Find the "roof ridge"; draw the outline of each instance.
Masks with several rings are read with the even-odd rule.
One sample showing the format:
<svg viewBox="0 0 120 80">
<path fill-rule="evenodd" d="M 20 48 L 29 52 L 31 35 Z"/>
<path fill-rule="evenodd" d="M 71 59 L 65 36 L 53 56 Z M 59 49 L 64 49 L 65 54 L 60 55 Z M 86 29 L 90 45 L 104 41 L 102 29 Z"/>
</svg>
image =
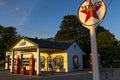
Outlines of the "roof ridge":
<svg viewBox="0 0 120 80">
<path fill-rule="evenodd" d="M 64 42 L 52 41 L 41 39 L 30 38 L 26 37 L 28 39 L 34 42 L 40 46 L 38 47 L 44 48 L 48 48 L 57 49 L 61 49 L 66 50 L 72 43 L 73 42 L 69 43 L 70 42 Z"/>
</svg>

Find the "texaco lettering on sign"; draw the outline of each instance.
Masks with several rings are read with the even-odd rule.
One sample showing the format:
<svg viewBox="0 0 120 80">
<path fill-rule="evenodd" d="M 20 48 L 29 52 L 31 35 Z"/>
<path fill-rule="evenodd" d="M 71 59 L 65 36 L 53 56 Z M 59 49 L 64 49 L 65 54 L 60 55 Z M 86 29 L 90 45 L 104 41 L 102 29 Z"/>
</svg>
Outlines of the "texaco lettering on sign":
<svg viewBox="0 0 120 80">
<path fill-rule="evenodd" d="M 88 0 L 84 1 L 81 5 L 78 10 L 78 15 L 80 22 L 84 25 L 89 26 L 94 25 L 100 22 L 104 17 L 106 13 L 106 6 L 104 2 L 102 1 L 104 0 Z"/>
</svg>

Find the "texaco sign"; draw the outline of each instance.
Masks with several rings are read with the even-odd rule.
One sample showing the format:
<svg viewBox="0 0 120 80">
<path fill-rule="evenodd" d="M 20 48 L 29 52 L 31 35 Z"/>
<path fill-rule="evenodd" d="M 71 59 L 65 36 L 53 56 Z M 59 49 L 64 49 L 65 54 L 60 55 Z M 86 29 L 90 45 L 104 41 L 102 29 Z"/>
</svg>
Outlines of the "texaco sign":
<svg viewBox="0 0 120 80">
<path fill-rule="evenodd" d="M 81 5 L 78 10 L 78 16 L 80 21 L 83 25 L 90 26 L 94 25 L 98 23 L 102 20 L 103 20 L 104 17 L 106 13 L 106 6 L 103 0 L 85 0 Z"/>
</svg>

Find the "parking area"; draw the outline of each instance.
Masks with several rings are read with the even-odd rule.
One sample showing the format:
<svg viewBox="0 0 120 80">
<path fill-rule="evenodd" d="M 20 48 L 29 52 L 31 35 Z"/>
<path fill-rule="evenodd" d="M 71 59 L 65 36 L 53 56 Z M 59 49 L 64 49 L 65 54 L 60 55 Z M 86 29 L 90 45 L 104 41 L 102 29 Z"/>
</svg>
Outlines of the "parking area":
<svg viewBox="0 0 120 80">
<path fill-rule="evenodd" d="M 32 76 L 28 75 L 15 74 L 11 74 L 8 70 L 1 69 L 0 72 L 0 80 L 94 80 L 92 78 L 92 74 L 90 74 L 89 75 L 88 70 L 74 72 L 64 73 L 53 73 L 53 74 L 50 72 L 41 72 L 43 73 L 39 76 L 33 75 Z M 112 70 L 107 68 L 108 69 L 103 69 L 103 71 L 101 73 L 101 80 L 120 80 L 120 69 L 117 68 L 113 69 Z"/>
<path fill-rule="evenodd" d="M 0 80 L 81 80 L 79 79 L 85 80 L 89 80 L 87 79 L 92 80 L 92 74 L 88 74 L 88 73 L 85 69 L 85 71 L 72 72 L 68 73 L 55 73 L 54 71 L 53 75 L 51 72 L 41 72 L 43 73 L 39 76 L 34 75 L 30 76 L 32 75 L 28 75 L 14 74 L 11 73 L 7 70 L 3 70 L 5 69 L 1 70 L 0 71 Z"/>
</svg>

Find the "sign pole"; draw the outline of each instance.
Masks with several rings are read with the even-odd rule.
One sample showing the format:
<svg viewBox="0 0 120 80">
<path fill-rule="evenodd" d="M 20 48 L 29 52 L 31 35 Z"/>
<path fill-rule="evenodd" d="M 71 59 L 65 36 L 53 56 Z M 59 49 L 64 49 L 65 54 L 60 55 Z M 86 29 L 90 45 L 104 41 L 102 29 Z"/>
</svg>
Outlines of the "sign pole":
<svg viewBox="0 0 120 80">
<path fill-rule="evenodd" d="M 89 26 L 88 30 L 89 28 L 90 32 L 91 44 L 92 60 L 93 72 L 93 80 L 100 80 L 100 75 L 99 71 L 100 73 L 99 66 L 98 53 L 97 45 L 96 36 L 96 27 L 102 22 L 101 20 L 98 24 L 91 26 Z M 85 25 L 82 26 L 88 27 Z"/>
<path fill-rule="evenodd" d="M 85 27 L 89 29 L 90 30 L 91 46 L 92 58 L 93 74 L 93 80 L 100 80 L 99 66 L 98 53 L 97 47 L 96 34 L 96 29 L 98 25 L 102 22 L 104 17 L 106 13 L 106 6 L 103 0 L 85 0 L 81 5 L 78 10 L 78 17 L 80 21 L 83 25 Z"/>
<path fill-rule="evenodd" d="M 92 60 L 93 70 L 93 80 L 100 80 L 100 76 L 99 71 L 100 73 L 99 68 L 98 55 L 97 45 L 96 36 L 96 31 L 94 27 L 91 27 L 90 31 L 91 43 L 92 56 Z"/>
</svg>

